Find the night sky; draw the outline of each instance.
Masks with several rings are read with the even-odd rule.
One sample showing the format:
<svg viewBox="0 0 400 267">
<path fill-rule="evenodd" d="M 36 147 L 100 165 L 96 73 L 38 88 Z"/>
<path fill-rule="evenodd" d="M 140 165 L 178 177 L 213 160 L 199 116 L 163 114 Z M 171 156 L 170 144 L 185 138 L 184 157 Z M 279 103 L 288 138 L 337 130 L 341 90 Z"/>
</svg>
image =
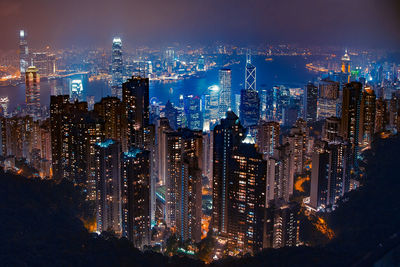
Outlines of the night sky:
<svg viewBox="0 0 400 267">
<path fill-rule="evenodd" d="M 15 49 L 18 29 L 23 28 L 28 31 L 30 45 L 37 48 L 49 45 L 59 47 L 68 47 L 72 45 L 94 45 L 99 46 L 108 45 L 114 35 L 120 35 L 125 42 L 133 45 L 144 44 L 166 44 L 175 41 L 208 44 L 219 40 L 241 44 L 288 41 L 309 44 L 360 45 L 372 48 L 378 46 L 393 47 L 400 46 L 400 38 L 399 7 L 398 0 L 196 0 L 111 0 L 72 0 L 68 1 L 50 0 L 0 0 L 0 26 L 1 31 L 0 50 Z"/>
</svg>

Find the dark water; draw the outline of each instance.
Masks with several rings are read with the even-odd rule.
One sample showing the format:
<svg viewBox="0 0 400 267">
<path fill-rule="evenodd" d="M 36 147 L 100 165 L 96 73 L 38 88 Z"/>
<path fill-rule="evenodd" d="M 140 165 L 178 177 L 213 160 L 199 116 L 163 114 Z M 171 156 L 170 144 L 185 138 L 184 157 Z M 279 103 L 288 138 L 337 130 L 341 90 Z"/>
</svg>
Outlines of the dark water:
<svg viewBox="0 0 400 267">
<path fill-rule="evenodd" d="M 259 56 L 254 56 L 253 63 L 257 69 L 257 89 L 263 86 L 269 88 L 275 85 L 285 85 L 295 87 L 300 87 L 316 77 L 316 74 L 308 71 L 304 66 L 316 57 L 290 56 L 273 57 L 273 61 L 265 61 L 265 57 Z M 151 81 L 150 86 L 150 98 L 155 97 L 160 101 L 164 103 L 168 100 L 177 103 L 179 95 L 193 94 L 199 96 L 205 93 L 208 87 L 218 83 L 218 69 L 212 69 L 207 72 L 204 77 L 198 78 L 191 78 L 167 83 L 155 81 Z M 8 96 L 10 101 L 9 106 L 9 110 L 13 110 L 17 105 L 25 103 L 25 85 L 21 84 L 17 86 L 0 86 L 0 97 Z M 229 66 L 232 70 L 232 91 L 234 94 L 239 93 L 244 86 L 244 72 L 245 62 L 243 57 L 239 64 Z M 105 82 L 101 81 L 92 81 L 83 89 L 86 90 L 86 95 L 90 96 L 94 96 L 97 102 L 103 96 L 110 95 L 110 90 Z M 51 90 L 56 86 L 63 87 L 63 83 L 61 80 L 41 81 L 41 105 L 49 105 Z M 63 88 L 64 93 L 68 92 L 66 88 Z"/>
</svg>

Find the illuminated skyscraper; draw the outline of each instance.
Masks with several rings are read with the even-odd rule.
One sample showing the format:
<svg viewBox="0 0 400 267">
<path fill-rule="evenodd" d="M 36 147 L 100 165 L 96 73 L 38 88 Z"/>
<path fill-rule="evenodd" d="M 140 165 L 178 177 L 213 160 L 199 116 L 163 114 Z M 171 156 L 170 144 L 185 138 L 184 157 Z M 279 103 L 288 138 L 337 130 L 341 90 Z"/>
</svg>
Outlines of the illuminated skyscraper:
<svg viewBox="0 0 400 267">
<path fill-rule="evenodd" d="M 26 85 L 26 89 L 25 93 L 26 97 L 26 103 L 28 110 L 29 114 L 36 119 L 40 112 L 40 76 L 36 67 L 30 66 L 32 67 L 27 68 L 26 73 L 25 81 Z"/>
<path fill-rule="evenodd" d="M 219 82 L 220 86 L 219 99 L 219 116 L 220 118 L 225 115 L 225 114 L 228 110 L 232 108 L 231 103 L 231 84 L 232 76 L 231 69 L 220 69 L 219 72 Z"/>
<path fill-rule="evenodd" d="M 238 118 L 232 111 L 228 111 L 225 118 L 221 119 L 221 123 L 214 128 L 213 155 L 213 203 L 212 222 L 212 226 L 215 232 L 220 235 L 227 236 L 228 232 L 228 226 L 229 178 L 229 174 L 231 170 L 230 164 L 230 160 L 234 149 L 238 147 L 244 138 L 244 130 Z"/>
<path fill-rule="evenodd" d="M 112 64 L 111 68 L 112 80 L 111 87 L 112 85 L 111 92 L 112 96 L 118 97 L 118 98 L 122 99 L 122 89 L 121 89 L 123 81 L 123 68 L 122 47 L 122 42 L 120 38 L 116 36 L 113 40 L 112 51 Z"/>
<path fill-rule="evenodd" d="M 366 87 L 363 92 L 362 95 L 361 108 L 360 106 L 361 112 L 360 110 L 361 115 L 360 120 L 360 136 L 359 138 L 361 145 L 366 146 L 371 145 L 373 136 L 374 135 L 375 125 L 376 102 L 376 96 L 374 91 L 370 87 Z"/>
<path fill-rule="evenodd" d="M 245 78 L 245 89 L 248 90 L 256 90 L 256 68 L 251 62 L 251 55 L 250 50 L 248 50 L 246 56 Z"/>
<path fill-rule="evenodd" d="M 108 231 L 110 230 L 114 232 L 118 235 L 122 235 L 121 184 L 121 165 L 120 158 L 121 148 L 119 143 L 107 138 L 104 142 L 97 143 L 95 147 L 95 162 L 96 166 L 95 170 L 96 174 L 96 207 L 97 229 L 98 232 Z"/>
<path fill-rule="evenodd" d="M 258 126 L 257 144 L 259 152 L 264 155 L 264 159 L 267 159 L 267 157 L 273 156 L 275 148 L 279 146 L 279 138 L 280 126 L 278 122 L 268 122 L 262 121 Z"/>
<path fill-rule="evenodd" d="M 203 129 L 201 108 L 200 105 L 200 99 L 198 96 L 188 95 L 189 96 L 185 96 L 184 103 L 184 108 L 186 116 L 187 122 L 187 127 L 192 130 L 201 130 Z"/>
<path fill-rule="evenodd" d="M 308 83 L 305 89 L 303 97 L 303 99 L 304 119 L 308 122 L 312 122 L 316 121 L 317 117 L 317 110 L 318 92 L 318 88 L 312 83 Z"/>
<path fill-rule="evenodd" d="M 199 243 L 201 236 L 201 185 L 201 172 L 203 155 L 202 154 L 202 131 L 193 131 L 186 129 L 179 129 L 179 132 L 166 132 L 167 159 L 166 166 L 166 211 L 165 220 L 168 226 L 176 229 L 178 237 L 182 240 L 192 240 Z"/>
<path fill-rule="evenodd" d="M 122 84 L 123 92 L 122 100 L 125 110 L 125 117 L 127 121 L 127 129 L 128 147 L 133 146 L 140 148 L 143 148 L 145 144 L 145 133 L 148 129 L 147 128 L 149 125 L 149 79 L 140 77 L 133 77 L 126 82 Z"/>
<path fill-rule="evenodd" d="M 19 38 L 20 36 L 19 45 L 19 56 L 20 68 L 20 72 L 21 78 L 25 77 L 25 73 L 29 65 L 29 52 L 27 42 L 26 36 L 27 37 L 26 33 L 24 30 L 20 30 Z"/>
<path fill-rule="evenodd" d="M 386 101 L 381 98 L 380 98 L 376 100 L 376 105 L 375 124 L 375 128 L 374 132 L 376 133 L 384 131 L 387 123 L 387 105 Z"/>
<path fill-rule="evenodd" d="M 322 120 L 331 117 L 337 116 L 337 108 L 339 101 L 339 91 L 340 83 L 336 82 L 325 79 L 319 82 L 318 87 L 319 85 L 319 92 L 317 108 L 318 108 L 317 113 L 318 120 Z"/>
<path fill-rule="evenodd" d="M 255 253 L 263 249 L 264 218 L 266 199 L 265 195 L 266 181 L 266 163 L 263 159 L 263 155 L 256 151 L 254 139 L 248 135 L 231 155 L 228 178 L 228 194 L 229 196 L 227 205 L 228 217 L 228 248 L 232 251 L 239 250 L 241 254 L 251 253 Z"/>
<path fill-rule="evenodd" d="M 34 66 L 37 67 L 39 74 L 43 77 L 47 77 L 56 73 L 56 58 L 54 54 L 44 53 L 33 53 L 32 56 L 32 61 Z"/>
<path fill-rule="evenodd" d="M 257 125 L 260 117 L 260 101 L 259 96 L 257 91 L 252 89 L 243 89 L 245 90 L 241 90 L 240 111 L 240 120 L 243 126 L 246 127 L 250 126 Z"/>
<path fill-rule="evenodd" d="M 131 148 L 128 152 L 123 153 L 122 164 L 122 209 L 123 235 L 125 236 L 134 243 L 135 247 L 142 249 L 144 245 L 150 245 L 150 185 L 150 152 L 135 148 Z"/>
<path fill-rule="evenodd" d="M 209 115 L 210 125 L 216 124 L 219 120 L 220 118 L 219 109 L 219 105 L 221 88 L 217 85 L 213 85 L 208 88 L 209 92 L 209 100 L 208 107 L 206 107 L 206 111 Z M 210 128 L 212 128 L 211 125 Z"/>
<path fill-rule="evenodd" d="M 353 164 L 357 170 L 358 163 L 360 134 L 360 121 L 361 111 L 362 89 L 362 84 L 357 82 L 351 82 L 353 83 L 346 84 L 343 90 L 342 112 L 341 123 L 341 136 L 351 145 L 353 153 Z"/>
<path fill-rule="evenodd" d="M 345 75 L 346 79 L 345 83 L 346 82 L 348 83 L 350 82 L 351 72 L 351 61 L 346 48 L 345 53 L 341 59 L 341 72 Z"/>
</svg>

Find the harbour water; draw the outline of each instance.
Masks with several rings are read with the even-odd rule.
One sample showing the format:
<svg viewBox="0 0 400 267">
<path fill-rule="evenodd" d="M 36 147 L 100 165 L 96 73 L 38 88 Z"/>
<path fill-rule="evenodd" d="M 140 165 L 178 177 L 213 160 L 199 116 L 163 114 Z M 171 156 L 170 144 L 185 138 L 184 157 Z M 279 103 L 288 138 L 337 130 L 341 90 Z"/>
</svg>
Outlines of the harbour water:
<svg viewBox="0 0 400 267">
<path fill-rule="evenodd" d="M 253 63 L 257 69 L 257 88 L 265 87 L 269 88 L 275 85 L 285 85 L 291 87 L 303 87 L 307 82 L 316 78 L 317 74 L 306 69 L 306 64 L 312 61 L 316 57 L 292 56 L 277 56 L 268 61 L 262 56 L 253 56 Z M 206 92 L 208 87 L 218 83 L 218 68 L 207 71 L 203 77 L 191 77 L 186 79 L 167 82 L 153 81 L 150 82 L 150 98 L 156 97 L 160 101 L 165 104 L 167 100 L 177 103 L 180 95 L 192 94 L 200 96 Z M 13 110 L 16 106 L 25 102 L 25 84 L 20 84 L 16 86 L 0 86 L 0 97 L 9 97 L 9 110 Z M 240 63 L 229 66 L 232 70 L 232 93 L 237 95 L 244 86 L 244 76 L 245 60 L 243 56 L 240 61 Z M 104 96 L 110 95 L 110 89 L 104 81 L 91 81 L 84 89 L 87 96 L 94 96 L 96 102 Z M 50 95 L 55 86 L 60 87 L 64 86 L 61 80 L 53 80 L 49 81 L 42 81 L 40 85 L 41 89 L 41 105 L 49 105 Z M 63 88 L 63 92 L 67 92 L 67 88 Z"/>
</svg>

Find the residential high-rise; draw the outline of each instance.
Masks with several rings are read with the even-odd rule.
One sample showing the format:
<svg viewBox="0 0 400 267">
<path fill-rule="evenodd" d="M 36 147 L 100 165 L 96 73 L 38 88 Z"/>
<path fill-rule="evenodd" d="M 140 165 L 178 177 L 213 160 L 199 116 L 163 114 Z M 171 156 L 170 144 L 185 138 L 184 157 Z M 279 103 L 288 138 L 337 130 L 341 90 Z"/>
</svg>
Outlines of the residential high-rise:
<svg viewBox="0 0 400 267">
<path fill-rule="evenodd" d="M 231 97 L 231 90 L 232 74 L 231 69 L 220 69 L 219 72 L 219 83 L 220 87 L 219 96 L 219 117 L 220 117 L 224 116 L 227 111 L 232 108 Z"/>
<path fill-rule="evenodd" d="M 260 117 L 260 100 L 258 94 L 258 92 L 252 89 L 243 89 L 245 90 L 241 90 L 240 111 L 240 120 L 243 126 L 245 127 L 257 125 Z"/>
<path fill-rule="evenodd" d="M 179 132 L 168 132 L 166 135 L 167 156 L 166 173 L 166 211 L 165 220 L 168 226 L 176 230 L 177 235 L 182 241 L 189 240 L 196 242 L 201 241 L 201 211 L 202 205 L 201 203 L 202 193 L 201 189 L 202 185 L 201 179 L 202 179 L 201 171 L 202 167 L 202 131 L 193 131 L 186 129 L 179 129 Z"/>
<path fill-rule="evenodd" d="M 112 96 L 118 97 L 118 98 L 122 99 L 122 89 L 121 89 L 123 81 L 123 68 L 122 47 L 122 42 L 121 38 L 117 37 L 116 36 L 113 40 L 112 49 L 112 63 L 111 67 L 112 81 L 111 86 L 112 86 L 111 90 Z"/>
<path fill-rule="evenodd" d="M 376 100 L 376 105 L 375 122 L 375 126 L 374 133 L 376 133 L 384 131 L 387 123 L 387 104 L 385 100 L 381 98 L 380 98 Z"/>
<path fill-rule="evenodd" d="M 350 160 L 351 152 L 347 143 L 340 138 L 336 138 L 336 141 L 326 142 L 322 142 L 321 144 L 317 144 L 316 149 L 312 156 L 312 167 L 310 198 L 310 206 L 316 209 L 324 209 L 335 204 L 338 199 L 344 195 L 344 193 L 348 192 L 350 188 Z"/>
<path fill-rule="evenodd" d="M 32 117 L 37 118 L 40 114 L 40 76 L 36 67 L 32 66 L 27 68 L 25 73 L 26 75 L 25 79 L 26 89 L 25 93 L 26 99 L 26 103 L 28 110 L 29 113 Z"/>
<path fill-rule="evenodd" d="M 274 210 L 273 242 L 273 248 L 278 248 L 294 246 L 299 246 L 299 224 L 300 226 L 299 217 L 299 213 L 300 209 L 298 203 L 290 202 L 292 203 L 282 204 L 277 206 Z"/>
<path fill-rule="evenodd" d="M 140 148 L 144 148 L 145 134 L 149 125 L 149 78 L 136 77 L 134 76 L 122 85 L 123 93 L 122 100 L 125 110 L 125 116 L 127 123 L 127 141 L 128 147 L 133 146 Z"/>
<path fill-rule="evenodd" d="M 51 141 L 52 163 L 52 167 L 53 177 L 58 180 L 63 178 L 62 164 L 63 144 L 63 117 L 66 111 L 66 107 L 69 102 L 69 95 L 60 95 L 58 96 L 50 96 L 50 114 L 51 136 Z"/>
<path fill-rule="evenodd" d="M 358 165 L 359 147 L 360 127 L 361 105 L 362 95 L 362 84 L 357 82 L 352 82 L 344 86 L 343 91 L 342 111 L 341 124 L 341 135 L 344 139 L 348 141 L 352 148 L 353 154 L 353 163 L 356 169 Z"/>
<path fill-rule="evenodd" d="M 122 234 L 121 189 L 121 147 L 119 143 L 110 139 L 108 139 L 103 142 L 97 143 L 95 147 L 95 160 L 96 168 L 95 166 L 96 178 L 96 208 L 97 232 L 112 231 L 118 235 Z"/>
<path fill-rule="evenodd" d="M 24 30 L 20 30 L 19 35 L 19 56 L 20 72 L 21 78 L 24 78 L 25 77 L 25 73 L 30 63 L 29 62 L 29 51 L 27 41 L 27 35 L 25 31 Z"/>
<path fill-rule="evenodd" d="M 262 154 L 264 155 L 264 159 L 267 159 L 267 157 L 273 156 L 275 148 L 279 146 L 279 138 L 280 126 L 278 122 L 272 122 L 274 121 L 268 122 L 263 121 L 257 126 L 258 130 L 257 141 L 258 151 Z"/>
<path fill-rule="evenodd" d="M 98 114 L 102 119 L 104 123 L 104 134 L 105 138 L 119 141 L 122 147 L 123 151 L 127 151 L 126 144 L 126 138 L 125 134 L 127 125 L 125 120 L 124 113 L 125 109 L 120 99 L 116 97 L 105 97 L 99 102 L 94 105 L 94 112 Z"/>
<path fill-rule="evenodd" d="M 151 207 L 150 168 L 150 152 L 136 148 L 130 148 L 128 152 L 124 152 L 122 156 L 122 215 L 123 235 L 133 242 L 136 247 L 141 249 L 146 245 L 150 245 L 150 230 L 151 224 L 150 213 Z"/>
<path fill-rule="evenodd" d="M 336 117 L 330 117 L 325 120 L 322 132 L 322 139 L 326 141 L 333 141 L 338 137 L 340 136 L 341 130 L 340 132 L 340 127 L 341 119 Z"/>
<path fill-rule="evenodd" d="M 231 155 L 228 178 L 228 194 L 227 213 L 228 222 L 227 226 L 228 232 L 228 249 L 232 251 L 238 251 L 242 254 L 251 253 L 255 253 L 262 250 L 263 246 L 264 222 L 266 198 L 265 194 L 266 182 L 266 163 L 263 159 L 263 155 L 257 152 L 254 139 L 248 135 Z"/>
<path fill-rule="evenodd" d="M 212 225 L 213 229 L 217 234 L 227 236 L 228 232 L 228 218 L 229 186 L 229 174 L 231 170 L 230 163 L 230 159 L 232 156 L 233 150 L 239 146 L 244 137 L 244 130 L 239 121 L 239 119 L 232 111 L 228 111 L 225 118 L 221 119 L 221 123 L 214 128 L 213 155 L 213 202 Z"/>
<path fill-rule="evenodd" d="M 251 90 L 256 91 L 256 67 L 252 64 L 251 59 L 251 53 L 249 49 L 246 54 L 246 58 L 245 77 L 245 89 L 247 90 Z"/>
<path fill-rule="evenodd" d="M 371 145 L 375 129 L 375 125 L 376 103 L 376 96 L 374 91 L 370 87 L 366 87 L 362 93 L 362 97 L 360 109 L 360 134 L 359 141 L 362 146 L 369 146 Z"/>
<path fill-rule="evenodd" d="M 317 113 L 318 93 L 318 87 L 316 86 L 312 83 L 308 83 L 305 87 L 303 98 L 304 119 L 308 122 L 315 122 L 317 118 Z"/>
</svg>

